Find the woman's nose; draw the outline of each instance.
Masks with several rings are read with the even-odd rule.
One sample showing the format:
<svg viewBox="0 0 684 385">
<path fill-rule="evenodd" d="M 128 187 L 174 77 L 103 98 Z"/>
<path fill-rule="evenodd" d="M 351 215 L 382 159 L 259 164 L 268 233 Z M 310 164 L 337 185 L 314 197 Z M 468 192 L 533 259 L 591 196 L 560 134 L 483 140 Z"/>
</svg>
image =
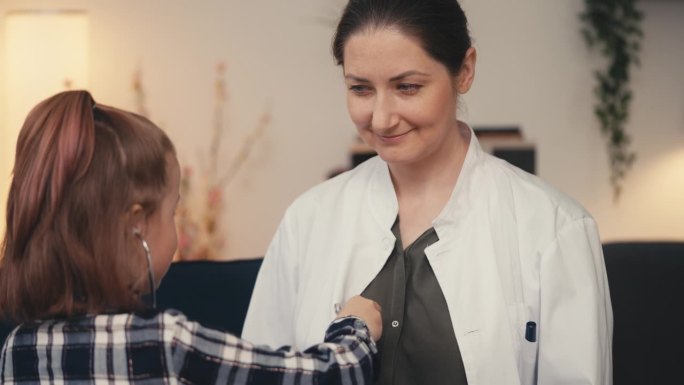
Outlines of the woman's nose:
<svg viewBox="0 0 684 385">
<path fill-rule="evenodd" d="M 373 108 L 371 126 L 375 130 L 386 130 L 395 126 L 399 121 L 392 98 L 385 95 L 378 95 L 375 99 Z"/>
</svg>

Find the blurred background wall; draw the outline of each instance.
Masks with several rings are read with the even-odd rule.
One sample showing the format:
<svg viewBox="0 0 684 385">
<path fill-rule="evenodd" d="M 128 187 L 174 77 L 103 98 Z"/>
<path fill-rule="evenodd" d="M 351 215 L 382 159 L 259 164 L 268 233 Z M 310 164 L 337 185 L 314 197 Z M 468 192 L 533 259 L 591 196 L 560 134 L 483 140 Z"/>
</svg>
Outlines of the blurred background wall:
<svg viewBox="0 0 684 385">
<path fill-rule="evenodd" d="M 341 70 L 334 65 L 329 49 L 335 21 L 345 3 L 341 0 L 168 1 L 164 0 L 0 0 L 0 194 L 2 218 L 18 125 L 8 123 L 12 93 L 7 90 L 6 37 L 7 12 L 21 10 L 73 9 L 86 11 L 89 16 L 89 70 L 87 86 L 99 102 L 133 110 L 138 106 L 133 86 L 135 71 L 140 71 L 149 118 L 162 126 L 176 143 L 181 163 L 196 170 L 201 168 L 210 145 L 213 122 L 216 66 L 225 62 L 226 108 L 219 166 L 228 164 L 265 111 L 272 119 L 232 183 L 225 187 L 221 223 L 225 241 L 222 258 L 248 258 L 263 255 L 286 207 L 299 194 L 324 179 L 332 169 L 347 166 L 356 135 L 346 111 Z M 628 127 L 638 158 L 626 181 L 621 199 L 614 203 L 608 177 L 608 158 L 593 113 L 593 70 L 602 63 L 597 54 L 588 51 L 581 36 L 578 15 L 583 9 L 582 0 L 462 0 L 479 53 L 476 81 L 470 93 L 464 96 L 459 117 L 474 125 L 520 125 L 526 139 L 537 147 L 537 175 L 583 204 L 597 218 L 603 240 L 684 239 L 684 0 L 641 0 L 640 7 L 645 12 L 642 66 L 634 72 L 632 114 Z"/>
</svg>

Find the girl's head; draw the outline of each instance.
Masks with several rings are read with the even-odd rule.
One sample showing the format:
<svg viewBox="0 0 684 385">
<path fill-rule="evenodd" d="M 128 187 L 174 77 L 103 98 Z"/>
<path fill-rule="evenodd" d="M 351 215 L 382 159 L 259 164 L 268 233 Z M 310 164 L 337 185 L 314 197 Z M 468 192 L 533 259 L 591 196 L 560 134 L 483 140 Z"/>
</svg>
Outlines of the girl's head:
<svg viewBox="0 0 684 385">
<path fill-rule="evenodd" d="M 58 94 L 40 103 L 29 114 L 19 135 L 12 181 L 7 206 L 7 228 L 0 261 L 0 310 L 5 316 L 19 321 L 53 317 L 81 315 L 109 311 L 128 311 L 138 308 L 140 294 L 148 290 L 146 256 L 136 231 L 146 240 L 151 250 L 155 275 L 160 278 L 168 267 L 176 247 L 176 234 L 173 215 L 178 198 L 179 170 L 173 145 L 163 131 L 144 117 L 96 103 L 87 91 L 70 91 Z"/>
<path fill-rule="evenodd" d="M 396 29 L 408 36 L 417 40 L 428 55 L 445 66 L 452 75 L 456 75 L 460 70 L 467 51 L 471 46 L 471 40 L 468 29 L 467 19 L 457 0 L 350 0 L 347 5 L 338 24 L 333 43 L 333 55 L 339 65 L 344 65 L 344 52 L 345 46 L 351 36 L 360 32 L 365 32 L 382 29 Z"/>
</svg>

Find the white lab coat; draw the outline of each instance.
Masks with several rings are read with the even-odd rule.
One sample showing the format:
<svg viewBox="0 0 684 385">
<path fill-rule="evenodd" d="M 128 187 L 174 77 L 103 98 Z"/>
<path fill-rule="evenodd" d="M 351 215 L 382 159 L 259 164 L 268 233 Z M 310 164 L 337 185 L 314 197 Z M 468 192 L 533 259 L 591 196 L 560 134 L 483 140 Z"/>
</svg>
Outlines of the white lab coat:
<svg viewBox="0 0 684 385">
<path fill-rule="evenodd" d="M 586 384 L 612 384 L 612 312 L 602 251 L 595 221 L 582 207 L 532 176 L 483 151 L 473 134 L 462 170 L 449 202 L 433 223 L 440 240 L 424 250 L 446 299 L 469 385 Z M 327 326 L 335 317 L 334 306 L 363 291 L 383 267 L 395 244 L 391 228 L 397 216 L 398 206 L 387 163 L 376 157 L 350 171 L 318 185 L 301 196 L 289 207 L 267 252 L 256 283 L 243 332 L 243 338 L 272 346 L 293 345 L 302 349 L 321 341 Z M 525 339 L 526 323 L 536 322 L 536 343 Z"/>
</svg>

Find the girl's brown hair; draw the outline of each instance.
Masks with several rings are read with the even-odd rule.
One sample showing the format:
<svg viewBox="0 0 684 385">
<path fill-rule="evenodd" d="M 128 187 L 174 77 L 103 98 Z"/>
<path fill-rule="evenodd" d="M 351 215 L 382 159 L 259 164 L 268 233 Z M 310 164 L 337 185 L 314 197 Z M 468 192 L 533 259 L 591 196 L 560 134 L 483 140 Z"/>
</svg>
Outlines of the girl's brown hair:
<svg viewBox="0 0 684 385">
<path fill-rule="evenodd" d="M 68 91 L 56 95 L 38 104 L 29 114 L 19 134 L 14 168 L 7 206 L 7 229 L 1 250 L 0 269 L 0 316 L 18 321 L 91 314 L 109 311 L 129 311 L 141 307 L 135 284 L 147 271 L 146 260 L 129 227 L 127 212 L 134 203 L 140 203 L 148 215 L 155 211 L 162 198 L 167 182 L 167 155 L 176 155 L 173 145 L 163 131 L 144 117 L 96 103 L 87 91 Z"/>
</svg>

